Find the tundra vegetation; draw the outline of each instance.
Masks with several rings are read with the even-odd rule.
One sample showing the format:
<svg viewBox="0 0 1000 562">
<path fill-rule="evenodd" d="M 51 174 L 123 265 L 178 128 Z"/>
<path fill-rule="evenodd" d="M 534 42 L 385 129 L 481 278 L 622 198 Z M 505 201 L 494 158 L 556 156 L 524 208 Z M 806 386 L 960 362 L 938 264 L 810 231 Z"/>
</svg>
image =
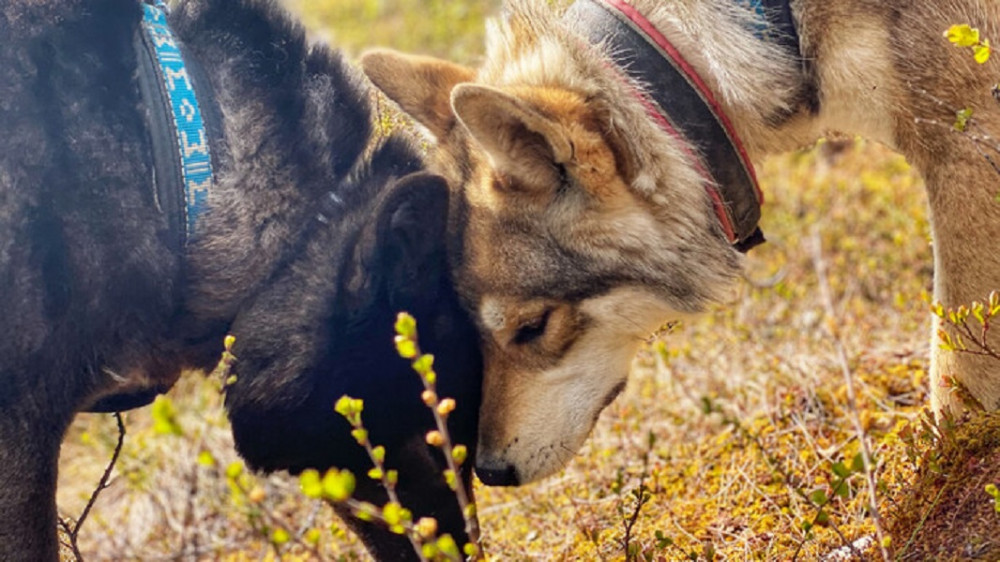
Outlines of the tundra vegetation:
<svg viewBox="0 0 1000 562">
<path fill-rule="evenodd" d="M 652 337 L 635 360 L 630 388 L 606 410 L 581 454 L 559 475 L 522 488 L 475 488 L 484 551 L 496 560 L 927 560 L 997 560 L 1000 554 L 1000 415 L 977 412 L 973 403 L 967 420 L 935 420 L 927 413 L 928 332 L 932 313 L 945 319 L 939 343 L 954 352 L 1000 356 L 980 343 L 1000 319 L 1000 296 L 990 295 L 953 311 L 931 303 L 932 261 L 924 191 L 904 160 L 882 147 L 854 139 L 832 139 L 813 148 L 766 161 L 758 170 L 768 199 L 761 224 L 770 242 L 750 253 L 743 293 L 733 304 Z M 315 486 L 323 477 L 313 473 L 304 481 L 281 474 L 262 479 L 247 472 L 235 455 L 222 406 L 220 377 L 188 377 L 151 407 L 123 415 L 129 432 L 104 489 L 92 506 L 75 546 L 85 559 L 150 559 L 195 556 L 224 560 L 364 560 L 362 546 L 343 529 Z M 495 9 L 495 2 L 432 0 L 289 0 L 315 32 L 356 54 L 365 46 L 382 45 L 439 55 L 474 64 L 481 51 L 481 18 Z M 85 509 L 118 443 L 118 422 L 111 416 L 81 415 L 72 427 L 63 446 L 58 503 L 69 528 Z M 984 157 L 998 160 L 996 132 L 977 130 L 974 116 L 956 107 L 956 123 L 942 124 L 942 134 L 964 134 L 981 145 Z M 989 39 L 958 26 L 947 37 L 977 59 L 990 56 Z M 381 115 L 384 126 L 403 126 L 383 102 Z M 405 523 L 428 537 L 435 535 L 430 522 Z M 347 479 L 327 481 L 336 500 L 348 497 L 336 487 Z M 364 415 L 350 402 L 339 405 L 345 416 Z M 392 478 L 379 470 L 353 478 Z M 400 511 L 379 511 L 400 525 Z"/>
</svg>

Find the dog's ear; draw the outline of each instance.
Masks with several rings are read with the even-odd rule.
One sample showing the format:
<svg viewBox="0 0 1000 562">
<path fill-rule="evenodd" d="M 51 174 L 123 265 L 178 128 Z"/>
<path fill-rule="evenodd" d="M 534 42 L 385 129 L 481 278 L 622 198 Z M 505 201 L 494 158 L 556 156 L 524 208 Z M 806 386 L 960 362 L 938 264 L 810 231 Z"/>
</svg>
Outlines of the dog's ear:
<svg viewBox="0 0 1000 562">
<path fill-rule="evenodd" d="M 459 120 L 479 144 L 490 156 L 497 171 L 514 181 L 500 182 L 508 189 L 533 192 L 551 189 L 559 185 L 562 164 L 569 163 L 573 157 L 573 146 L 567 133 L 559 122 L 547 116 L 522 99 L 495 88 L 471 84 L 460 84 L 452 91 L 452 107 Z"/>
<path fill-rule="evenodd" d="M 378 233 L 380 262 L 390 288 L 390 298 L 393 306 L 405 306 L 408 296 L 417 295 L 433 290 L 433 286 L 439 282 L 439 275 L 445 267 L 446 232 L 449 192 L 447 184 L 442 177 L 424 172 L 417 172 L 401 178 L 393 188 L 393 192 L 383 206 L 378 219 Z"/>
<path fill-rule="evenodd" d="M 375 50 L 362 55 L 361 62 L 362 70 L 374 84 L 406 113 L 426 128 L 437 139 L 443 138 L 456 122 L 448 100 L 452 89 L 457 83 L 471 81 L 476 74 L 472 69 L 446 61 L 429 57 L 405 54 L 388 50 Z"/>
</svg>

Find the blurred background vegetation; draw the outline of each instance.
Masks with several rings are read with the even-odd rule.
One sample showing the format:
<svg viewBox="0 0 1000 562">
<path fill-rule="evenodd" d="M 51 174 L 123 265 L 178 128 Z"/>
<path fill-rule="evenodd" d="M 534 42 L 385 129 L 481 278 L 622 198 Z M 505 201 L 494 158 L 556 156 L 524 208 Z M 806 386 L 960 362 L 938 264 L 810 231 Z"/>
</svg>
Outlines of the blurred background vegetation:
<svg viewBox="0 0 1000 562">
<path fill-rule="evenodd" d="M 346 51 L 350 55 L 357 56 L 363 49 L 378 46 L 442 57 L 465 64 L 475 64 L 483 50 L 483 19 L 499 10 L 500 0 L 285 0 L 290 9 L 301 15 L 303 22 L 311 32 Z"/>
<path fill-rule="evenodd" d="M 516 489 L 477 488 L 486 552 L 495 560 L 831 560 L 876 559 L 877 537 L 868 493 L 860 474 L 843 470 L 859 452 L 854 422 L 862 425 L 876 455 L 877 508 L 892 544 L 905 560 L 937 559 L 929 551 L 953 530 L 936 524 L 928 505 L 909 501 L 912 478 L 932 439 L 920 430 L 926 396 L 932 259 L 922 183 L 901 158 L 876 144 L 843 139 L 767 160 L 758 170 L 768 200 L 761 225 L 770 242 L 748 255 L 748 281 L 739 300 L 651 340 L 635 360 L 629 389 L 604 412 L 590 441 L 567 469 L 545 481 Z M 248 475 L 234 453 L 216 381 L 188 375 L 159 407 L 126 413 L 129 436 L 109 487 L 100 497 L 81 535 L 81 547 L 88 560 L 257 560 L 366 559 L 356 540 L 344 532 L 328 507 L 303 498 L 293 477 Z M 314 36 L 346 50 L 352 58 L 368 47 L 384 46 L 477 64 L 483 52 L 483 20 L 499 11 L 499 0 L 286 0 Z M 63 515 L 81 513 L 115 446 L 116 424 L 109 416 L 81 415 L 66 437 L 61 464 L 59 503 Z M 857 403 L 848 404 L 845 368 L 856 385 Z M 1000 535 L 994 519 L 980 543 L 988 544 Z M 931 546 L 921 545 L 920 527 L 933 528 Z M 316 539 L 312 552 L 301 545 Z"/>
</svg>

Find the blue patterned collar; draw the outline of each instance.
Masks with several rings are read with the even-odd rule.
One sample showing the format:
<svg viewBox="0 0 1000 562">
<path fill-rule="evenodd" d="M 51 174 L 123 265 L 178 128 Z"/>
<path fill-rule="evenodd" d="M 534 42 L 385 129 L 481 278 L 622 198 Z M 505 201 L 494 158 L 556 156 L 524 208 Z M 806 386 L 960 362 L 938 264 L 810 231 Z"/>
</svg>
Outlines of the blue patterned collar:
<svg viewBox="0 0 1000 562">
<path fill-rule="evenodd" d="M 138 80 L 146 110 L 152 144 L 157 203 L 168 218 L 173 246 L 180 251 L 194 233 L 198 220 L 207 209 L 208 193 L 213 183 L 213 171 L 209 143 L 209 136 L 195 89 L 195 83 L 199 78 L 185 62 L 180 43 L 169 27 L 166 15 L 167 6 L 162 0 L 157 0 L 155 4 L 142 3 L 143 17 L 135 42 L 139 65 Z"/>
<path fill-rule="evenodd" d="M 795 20 L 791 8 L 791 0 L 735 0 L 737 4 L 743 5 L 753 10 L 757 17 L 753 30 L 758 39 L 784 46 L 798 57 L 800 52 L 799 37 Z"/>
</svg>

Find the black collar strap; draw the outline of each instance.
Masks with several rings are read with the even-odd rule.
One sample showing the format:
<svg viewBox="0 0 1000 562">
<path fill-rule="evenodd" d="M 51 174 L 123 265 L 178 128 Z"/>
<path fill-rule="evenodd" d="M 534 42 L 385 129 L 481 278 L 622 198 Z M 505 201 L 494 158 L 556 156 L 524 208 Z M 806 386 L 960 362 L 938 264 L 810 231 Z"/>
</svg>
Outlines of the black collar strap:
<svg viewBox="0 0 1000 562">
<path fill-rule="evenodd" d="M 195 61 L 184 55 L 181 43 L 171 31 L 166 16 L 166 4 L 161 0 L 150 3 L 140 3 L 143 10 L 143 19 L 134 41 L 138 64 L 138 83 L 145 108 L 152 149 L 155 191 L 154 196 L 169 225 L 170 246 L 176 251 L 181 251 L 194 230 L 197 221 L 207 208 L 207 196 L 214 180 L 210 144 L 221 137 L 218 115 L 207 81 Z"/>
<path fill-rule="evenodd" d="M 765 241 L 758 225 L 763 198 L 752 165 L 732 125 L 711 92 L 691 66 L 668 40 L 636 9 L 620 0 L 577 0 L 563 16 L 573 30 L 579 30 L 592 44 L 602 45 L 618 71 L 640 86 L 635 89 L 636 95 L 651 116 L 665 131 L 686 141 L 701 153 L 690 156 L 705 178 L 705 183 L 724 231 L 736 248 L 744 252 Z M 788 2 L 749 0 L 748 5 L 764 18 L 755 32 L 762 40 L 774 40 L 797 50 L 798 42 Z M 771 5 L 783 4 L 783 10 Z"/>
</svg>

